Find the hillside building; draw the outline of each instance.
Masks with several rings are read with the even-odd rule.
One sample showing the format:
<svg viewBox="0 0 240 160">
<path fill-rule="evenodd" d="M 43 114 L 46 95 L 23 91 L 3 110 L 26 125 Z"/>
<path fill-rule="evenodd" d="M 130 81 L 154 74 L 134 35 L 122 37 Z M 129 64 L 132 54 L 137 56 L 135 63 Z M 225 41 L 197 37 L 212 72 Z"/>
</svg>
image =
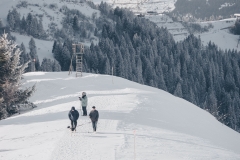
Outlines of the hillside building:
<svg viewBox="0 0 240 160">
<path fill-rule="evenodd" d="M 234 16 L 235 18 L 240 19 L 240 14 L 234 14 Z"/>
</svg>

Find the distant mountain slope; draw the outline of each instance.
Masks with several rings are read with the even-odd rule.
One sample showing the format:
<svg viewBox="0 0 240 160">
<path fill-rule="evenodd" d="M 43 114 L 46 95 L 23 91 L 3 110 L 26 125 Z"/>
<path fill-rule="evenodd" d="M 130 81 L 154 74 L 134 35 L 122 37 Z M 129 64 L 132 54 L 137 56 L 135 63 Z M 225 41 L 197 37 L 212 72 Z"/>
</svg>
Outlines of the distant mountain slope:
<svg viewBox="0 0 240 160">
<path fill-rule="evenodd" d="M 16 8 L 17 12 L 20 13 L 20 20 L 24 16 L 26 20 L 29 13 L 30 13 L 40 21 L 42 21 L 43 27 L 46 32 L 47 36 L 47 40 L 43 40 L 35 39 L 36 43 L 38 58 L 39 56 L 40 63 L 42 62 L 43 58 L 54 59 L 53 57 L 52 50 L 54 38 L 54 35 L 58 29 L 59 30 L 63 28 L 63 20 L 65 16 L 63 11 L 65 8 L 79 10 L 81 14 L 82 14 L 91 20 L 93 13 L 96 18 L 99 16 L 100 11 L 92 8 L 86 3 L 80 3 L 80 1 L 75 2 L 63 0 L 56 0 L 42 1 L 36 0 L 24 1 L 18 0 L 14 1 L 2 0 L 0 2 L 0 19 L 4 26 L 8 26 L 7 17 L 10 10 L 13 10 L 13 8 Z M 27 34 L 17 33 L 16 31 L 11 34 L 16 38 L 17 45 L 23 43 L 27 49 L 29 53 L 28 44 L 32 36 Z M 89 46 L 91 41 L 87 40 L 84 44 Z M 93 41 L 96 42 L 99 40 L 95 37 Z"/>
<path fill-rule="evenodd" d="M 151 12 L 151 11 L 159 13 L 172 11 L 175 7 L 174 6 L 175 0 L 101 0 L 104 2 L 108 2 L 106 3 L 111 4 L 114 8 L 118 6 L 118 7 L 123 8 L 128 8 L 134 12 L 137 13 L 142 13 Z M 98 3 L 98 4 L 102 1 L 100 0 L 92 0 L 94 3 Z"/>
<path fill-rule="evenodd" d="M 35 40 L 37 48 L 37 51 L 40 63 L 41 63 L 44 58 L 48 58 L 49 59 L 54 60 L 54 58 L 52 52 L 53 41 L 49 41 L 36 39 Z M 12 32 L 11 35 L 15 37 L 16 37 L 16 43 L 19 44 L 23 43 L 26 47 L 27 48 L 27 52 L 29 52 L 29 48 L 28 45 L 31 38 L 30 36 L 22 35 L 21 35 L 17 33 Z"/>
<path fill-rule="evenodd" d="M 135 153 L 136 159 L 148 159 L 152 160 L 167 159 L 175 160 L 198 159 L 210 160 L 214 159 L 223 160 L 239 160 L 240 154 L 240 134 L 223 125 L 207 112 L 184 100 L 176 97 L 164 91 L 151 87 L 132 82 L 122 78 L 105 75 L 83 73 L 83 77 L 76 78 L 74 73 L 68 77 L 68 72 L 55 73 L 33 72 L 24 75 L 24 86 L 28 86 L 37 83 L 37 91 L 30 100 L 39 106 L 33 110 L 33 111 L 0 121 L 0 155 L 1 159 L 8 160 L 16 159 L 21 160 L 41 160 L 45 159 L 58 160 L 97 160 L 101 159 L 114 160 L 129 160 L 134 158 L 134 133 L 136 134 L 135 141 Z M 66 127 L 70 124 L 67 114 L 73 105 L 80 113 L 80 104 L 78 97 L 85 90 L 89 99 L 88 112 L 91 110 L 91 106 L 95 105 L 100 113 L 100 118 L 98 124 L 98 129 L 96 134 L 92 134 L 92 128 L 88 118 L 81 116 L 78 122 L 79 126 L 76 133 L 72 135 Z"/>
<path fill-rule="evenodd" d="M 240 6 L 240 1 L 238 0 L 193 0 L 177 0 L 175 4 L 175 7 L 174 12 L 183 15 L 190 14 L 197 18 L 202 18 L 200 19 L 209 18 L 210 16 L 214 16 L 217 17 L 221 16 L 224 18 L 228 18 L 232 15 L 240 12 L 239 10 Z"/>
<path fill-rule="evenodd" d="M 198 22 L 197 23 L 204 27 L 210 24 L 214 27 L 207 32 L 201 33 L 195 33 L 196 36 L 200 36 L 202 41 L 204 45 L 207 45 L 209 42 L 210 41 L 215 43 L 220 49 L 225 50 L 225 49 L 230 50 L 234 49 L 235 50 L 240 51 L 240 46 L 239 42 L 240 38 L 239 35 L 235 35 L 231 33 L 230 32 L 229 27 L 232 27 L 235 23 L 236 19 L 234 18 L 228 18 L 230 19 L 225 19 L 217 21 Z"/>
<path fill-rule="evenodd" d="M 42 19 L 43 26 L 45 30 L 46 30 L 48 35 L 51 35 L 51 27 L 55 27 L 59 29 L 63 28 L 62 27 L 62 20 L 64 16 L 64 13 L 60 10 L 65 7 L 66 7 L 70 9 L 77 9 L 81 11 L 82 13 L 88 17 L 91 17 L 93 13 L 99 14 L 99 11 L 93 9 L 84 3 L 80 3 L 79 1 L 75 2 L 64 0 L 55 0 L 41 1 L 37 0 L 23 1 L 18 0 L 14 1 L 2 0 L 0 2 L 0 19 L 2 19 L 3 23 L 7 25 L 7 15 L 9 10 L 13 10 L 11 9 L 15 7 L 20 14 L 22 19 L 23 16 L 27 17 L 28 13 L 31 13 L 34 17 L 35 15 L 38 19 Z"/>
</svg>

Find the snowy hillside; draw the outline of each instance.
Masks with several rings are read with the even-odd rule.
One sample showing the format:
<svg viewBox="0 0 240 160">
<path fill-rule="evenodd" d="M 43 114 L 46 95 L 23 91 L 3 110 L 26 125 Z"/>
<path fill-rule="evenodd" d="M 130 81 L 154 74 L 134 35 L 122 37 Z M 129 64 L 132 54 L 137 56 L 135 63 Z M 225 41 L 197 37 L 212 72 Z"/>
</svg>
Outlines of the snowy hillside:
<svg viewBox="0 0 240 160">
<path fill-rule="evenodd" d="M 173 22 L 172 18 L 164 14 L 161 13 L 166 12 L 170 12 L 175 9 L 174 4 L 177 1 L 175 0 L 125 0 L 103 0 L 103 2 L 107 2 L 107 3 L 112 5 L 112 7 L 116 7 L 127 8 L 134 12 L 137 15 L 141 14 L 145 16 L 144 17 L 157 24 L 157 26 L 167 28 L 168 30 L 173 36 L 176 41 L 180 41 L 185 39 L 189 34 L 188 32 L 181 23 L 177 22 Z M 93 0 L 94 3 L 98 4 L 102 1 L 100 0 Z"/>
<path fill-rule="evenodd" d="M 48 41 L 35 39 L 36 45 L 38 49 L 37 52 L 40 62 L 40 64 L 43 58 L 53 59 L 52 51 L 53 41 L 51 37 L 53 33 L 51 29 L 52 27 L 60 29 L 62 28 L 62 23 L 61 23 L 64 16 L 64 14 L 59 10 L 63 7 L 67 7 L 70 9 L 77 9 L 83 14 L 88 17 L 91 17 L 94 12 L 98 18 L 99 12 L 100 11 L 96 10 L 95 10 L 90 7 L 85 3 L 80 3 L 78 0 L 78 3 L 68 2 L 64 0 L 51 0 L 47 1 L 31 0 L 24 1 L 18 0 L 11 1 L 5 0 L 1 0 L 0 3 L 0 18 L 5 26 L 7 23 L 7 13 L 15 7 L 20 14 L 22 19 L 23 15 L 26 18 L 29 12 L 30 13 L 38 18 L 42 17 L 42 21 L 43 27 L 47 34 L 50 36 Z M 12 33 L 12 35 L 16 37 L 16 41 L 18 45 L 19 44 L 24 43 L 25 46 L 28 50 L 28 44 L 30 40 L 31 36 L 23 35 L 21 35 L 17 33 Z M 27 2 L 26 5 L 27 6 L 23 5 L 23 2 Z M 86 45 L 90 45 L 90 42 L 87 42 Z"/>
<path fill-rule="evenodd" d="M 229 18 L 231 19 L 227 19 L 216 21 L 203 22 L 199 23 L 202 26 L 207 26 L 208 24 L 212 24 L 213 26 L 213 28 L 208 31 L 210 32 L 206 32 L 201 34 L 194 34 L 197 36 L 200 35 L 202 41 L 204 45 L 207 45 L 208 42 L 211 41 L 215 43 L 220 48 L 224 50 L 227 49 L 227 50 L 230 49 L 230 50 L 234 49 L 238 51 L 240 51 L 239 40 L 240 39 L 239 35 L 234 35 L 230 33 L 229 28 L 230 27 L 234 25 L 236 20 L 235 18 Z"/>
<path fill-rule="evenodd" d="M 181 41 L 185 39 L 189 34 L 187 30 L 182 24 L 178 22 L 174 22 L 170 17 L 164 14 L 161 14 L 157 15 L 147 15 L 144 17 L 155 23 L 159 27 L 167 28 L 168 30 L 172 35 L 175 41 Z"/>
<path fill-rule="evenodd" d="M 172 18 L 166 15 L 160 13 L 166 12 L 170 12 L 175 9 L 174 3 L 177 1 L 173 0 L 168 1 L 164 0 L 141 0 L 143 1 L 135 0 L 127 0 L 123 1 L 113 0 L 106 0 L 104 1 L 110 4 L 114 7 L 118 6 L 124 8 L 128 8 L 130 9 L 137 14 L 144 14 L 146 18 L 155 23 L 160 27 L 166 27 L 176 41 L 180 41 L 185 39 L 189 34 L 187 30 L 180 22 L 176 22 L 172 20 Z M 196 36 L 200 35 L 204 45 L 205 45 L 210 41 L 211 41 L 218 45 L 221 49 L 225 50 L 226 49 L 235 49 L 239 51 L 240 51 L 240 49 L 237 44 L 238 44 L 238 42 L 239 36 L 236 36 L 230 33 L 229 33 L 228 29 L 221 30 L 221 29 L 232 26 L 235 22 L 235 18 L 230 18 L 232 19 L 226 19 L 218 21 L 205 22 L 201 22 L 200 25 L 205 26 L 209 24 L 210 22 L 214 27 L 209 32 L 201 33 L 197 33 L 195 34 Z M 156 15 L 147 13 L 153 11 L 154 12 L 159 13 Z M 93 0 L 93 2 L 98 3 L 102 2 L 98 0 Z"/>
<path fill-rule="evenodd" d="M 80 10 L 83 14 L 89 17 L 91 17 L 94 12 L 99 13 L 99 11 L 93 9 L 86 4 L 84 3 L 80 3 L 77 1 L 78 3 L 74 3 L 70 1 L 64 0 L 50 0 L 46 1 L 32 0 L 28 0 L 24 1 L 18 0 L 11 1 L 7 0 L 1 0 L 0 3 L 0 17 L 5 25 L 7 22 L 7 15 L 9 10 L 13 8 L 17 8 L 17 10 L 21 15 L 26 17 L 28 13 L 30 13 L 34 15 L 42 17 L 43 22 L 43 26 L 45 30 L 49 29 L 50 22 L 51 23 L 55 23 L 57 28 L 61 28 L 62 27 L 61 22 L 63 17 L 63 13 L 59 11 L 64 5 L 70 9 L 76 9 Z M 24 7 L 23 8 L 22 2 L 27 2 L 26 6 Z"/>
<path fill-rule="evenodd" d="M 90 74 L 84 74 L 82 78 L 76 78 L 73 74 L 68 77 L 68 72 L 51 73 L 35 72 L 24 74 L 24 87 L 37 83 L 37 91 L 31 99 L 38 107 L 30 112 L 22 114 L 0 121 L 0 159 L 7 160 L 44 160 L 50 159 L 57 160 L 120 160 L 137 159 L 147 159 L 151 160 L 168 159 L 186 160 L 187 159 L 202 159 L 206 160 L 219 159 L 240 160 L 240 134 L 223 125 L 207 112 L 186 101 L 161 90 L 132 82 L 121 78 L 104 75 Z M 82 91 L 86 91 L 89 99 L 88 112 L 90 111 L 91 106 L 95 105 L 100 114 L 97 133 L 93 135 L 88 117 L 80 117 L 77 124 L 82 125 L 77 128 L 77 132 L 73 134 L 66 128 L 70 123 L 67 115 L 71 107 L 74 106 L 80 111 L 80 103 L 78 99 Z M 135 155 L 134 152 L 134 142 L 135 140 Z M 136 136 L 134 141 L 134 131 Z"/>
<path fill-rule="evenodd" d="M 124 8 L 128 8 L 132 10 L 134 12 L 140 13 L 144 13 L 152 11 L 160 13 L 164 12 L 168 12 L 174 10 L 174 4 L 176 0 L 92 0 L 94 3 L 99 4 L 101 1 L 106 2 L 112 5 L 114 8 L 118 6 L 119 7 Z"/>
<path fill-rule="evenodd" d="M 46 58 L 54 60 L 54 58 L 52 52 L 53 41 L 48 41 L 44 40 L 34 39 L 37 47 L 37 51 L 40 63 L 42 62 L 43 58 Z M 27 45 L 27 52 L 30 52 L 29 48 L 28 45 L 29 47 L 29 42 L 31 38 L 30 36 L 22 35 L 21 35 L 17 33 L 12 32 L 11 34 L 16 37 L 17 37 L 16 39 L 16 43 L 19 44 L 23 43 L 26 47 Z"/>
</svg>

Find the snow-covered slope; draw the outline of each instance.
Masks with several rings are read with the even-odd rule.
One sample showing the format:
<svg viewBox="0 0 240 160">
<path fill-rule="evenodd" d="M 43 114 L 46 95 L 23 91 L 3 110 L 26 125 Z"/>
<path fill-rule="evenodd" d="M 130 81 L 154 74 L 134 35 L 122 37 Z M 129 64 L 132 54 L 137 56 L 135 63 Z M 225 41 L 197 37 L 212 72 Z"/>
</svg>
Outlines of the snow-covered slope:
<svg viewBox="0 0 240 160">
<path fill-rule="evenodd" d="M 46 58 L 54 60 L 53 54 L 52 53 L 53 41 L 49 41 L 36 39 L 34 37 L 34 40 L 36 44 L 37 48 L 37 52 L 40 63 L 42 62 L 43 58 Z M 11 32 L 11 33 L 14 37 L 18 37 L 16 39 L 16 44 L 20 44 L 23 43 L 26 48 L 26 51 L 29 52 L 30 52 L 29 47 L 29 42 L 31 38 L 30 36 L 22 35 L 21 35 L 17 33 Z"/>
<path fill-rule="evenodd" d="M 84 3 L 80 3 L 80 1 L 77 1 L 73 3 L 71 0 L 45 0 L 41 1 L 37 0 L 26 0 L 24 1 L 28 3 L 26 7 L 17 7 L 18 4 L 22 4 L 20 3 L 24 0 L 11 0 L 13 1 L 5 0 L 1 0 L 0 3 L 0 17 L 5 25 L 6 23 L 7 25 L 7 17 L 8 11 L 12 9 L 12 8 L 16 8 L 19 13 L 26 18 L 28 13 L 30 13 L 37 16 L 42 15 L 43 25 L 44 29 L 47 30 L 50 23 L 55 23 L 57 26 L 57 28 L 62 28 L 61 22 L 63 17 L 63 13 L 59 10 L 64 6 L 68 7 L 70 9 L 77 9 L 82 12 L 82 13 L 88 17 L 91 17 L 93 13 L 97 13 L 97 17 L 99 15 L 99 11 L 93 9 L 86 4 Z M 53 5 L 56 7 L 51 7 L 49 6 Z"/>
<path fill-rule="evenodd" d="M 49 159 L 54 160 L 116 160 L 141 159 L 157 160 L 162 159 L 175 159 L 177 160 L 196 159 L 213 160 L 211 159 L 234 160 L 240 160 L 240 134 L 223 125 L 207 112 L 186 101 L 161 90 L 132 82 L 122 78 L 107 76 L 109 75 L 85 74 L 81 77 L 76 78 L 73 74 L 68 77 L 68 72 L 51 73 L 37 72 L 24 74 L 24 86 L 28 86 L 37 83 L 37 91 L 30 100 L 39 106 L 30 112 L 22 114 L 0 121 L 0 159 L 7 160 L 45 160 Z M 71 107 L 74 106 L 80 111 L 80 103 L 78 99 L 82 91 L 86 91 L 89 99 L 88 112 L 90 111 L 91 106 L 95 105 L 100 114 L 100 119 L 98 125 L 98 130 L 96 134 L 91 133 L 92 129 L 88 117 L 79 117 L 77 132 L 72 135 L 66 126 L 71 125 L 67 115 Z"/>
<path fill-rule="evenodd" d="M 160 14 L 156 15 L 147 15 L 144 17 L 155 23 L 159 27 L 167 28 L 168 30 L 172 35 L 175 41 L 181 41 L 185 39 L 189 34 L 187 30 L 182 24 L 178 22 L 174 22 L 170 17 L 164 14 Z"/>
<path fill-rule="evenodd" d="M 214 26 L 209 31 L 201 34 L 195 34 L 196 36 L 200 35 L 201 39 L 202 40 L 204 45 L 208 45 L 206 44 L 210 41 L 215 43 L 219 48 L 224 50 L 227 49 L 227 50 L 230 49 L 230 50 L 234 49 L 238 51 L 240 51 L 240 44 L 238 44 L 240 38 L 239 35 L 234 35 L 229 31 L 229 27 L 233 26 L 235 24 L 236 18 L 228 18 L 230 19 L 226 19 L 217 21 L 211 21 L 198 23 L 202 26 L 208 26 L 206 25 L 211 24 Z"/>
<path fill-rule="evenodd" d="M 155 23 L 160 27 L 166 27 L 171 34 L 172 34 L 175 41 L 181 41 L 185 39 L 189 34 L 187 30 L 180 22 L 176 22 L 172 20 L 172 18 L 166 15 L 160 13 L 167 12 L 171 12 L 175 8 L 174 4 L 177 0 L 168 0 L 170 1 L 162 0 L 120 0 L 103 0 L 106 2 L 110 4 L 114 7 L 118 6 L 124 8 L 128 8 L 130 9 L 137 14 L 141 13 L 145 15 L 145 19 L 146 18 Z M 238 46 L 238 42 L 239 36 L 234 35 L 230 33 L 228 29 L 222 30 L 221 29 L 223 28 L 232 26 L 235 22 L 236 18 L 232 18 L 230 19 L 226 19 L 218 21 L 211 21 L 198 23 L 203 26 L 210 24 L 208 23 L 212 24 L 214 28 L 213 28 L 208 32 L 201 33 L 197 33 L 195 34 L 196 36 L 200 35 L 204 45 L 206 45 L 211 41 L 218 45 L 220 49 L 234 49 L 238 51 L 240 51 L 240 47 Z M 147 13 L 151 11 L 158 13 L 157 15 Z M 102 2 L 99 0 L 93 0 L 93 2 L 98 3 Z M 226 5 L 224 3 L 223 7 Z"/>
<path fill-rule="evenodd" d="M 132 10 L 133 12 L 144 13 L 151 11 L 158 12 L 158 13 L 167 12 L 174 10 L 175 6 L 174 7 L 175 0 L 93 0 L 91 1 L 97 4 L 98 4 L 102 1 L 112 5 L 114 8 L 118 6 L 119 7 L 124 8 L 128 8 Z"/>
<path fill-rule="evenodd" d="M 35 16 L 39 18 L 40 15 L 42 15 L 42 21 L 43 27 L 47 34 L 52 36 L 52 32 L 49 28 L 50 26 L 54 26 L 59 29 L 63 28 L 62 27 L 62 23 L 61 23 L 64 16 L 64 15 L 61 11 L 60 13 L 60 9 L 64 6 L 68 7 L 70 9 L 77 9 L 83 14 L 88 17 L 91 17 L 94 12 L 98 18 L 99 14 L 99 10 L 95 10 L 90 7 L 85 3 L 80 3 L 80 1 L 77 1 L 77 3 L 71 1 L 63 0 L 50 0 L 46 1 L 32 0 L 24 0 L 28 3 L 26 7 L 16 7 L 24 1 L 21 0 L 11 0 L 13 1 L 5 0 L 0 0 L 0 18 L 5 26 L 7 23 L 7 17 L 8 11 L 14 9 L 12 8 L 16 8 L 19 13 L 20 13 L 21 17 L 23 16 L 27 17 L 28 13 L 30 13 Z M 53 57 L 52 52 L 51 54 L 53 44 L 53 40 L 49 41 L 34 39 L 36 43 L 37 48 L 38 48 L 37 52 L 40 62 L 41 62 L 43 58 L 46 58 L 53 59 Z M 23 35 L 21 35 L 17 33 L 12 33 L 12 35 L 16 37 L 16 41 L 18 45 L 19 44 L 24 43 L 25 46 L 28 50 L 28 44 L 30 40 L 31 36 Z M 86 45 L 90 45 L 91 42 L 86 42 Z M 56 6 L 54 7 L 50 7 L 51 5 Z"/>
</svg>

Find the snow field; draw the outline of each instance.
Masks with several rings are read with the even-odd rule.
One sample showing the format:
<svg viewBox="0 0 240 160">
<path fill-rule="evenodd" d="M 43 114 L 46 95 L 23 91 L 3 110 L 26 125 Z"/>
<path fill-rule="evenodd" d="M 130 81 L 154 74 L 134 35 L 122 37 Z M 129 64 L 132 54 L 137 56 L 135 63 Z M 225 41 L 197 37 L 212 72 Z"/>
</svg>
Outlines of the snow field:
<svg viewBox="0 0 240 160">
<path fill-rule="evenodd" d="M 105 120 L 99 120 L 98 128 L 96 134 L 92 133 L 92 129 L 91 124 L 88 124 L 89 120 L 80 120 L 79 122 L 84 125 L 82 126 L 77 127 L 77 131 L 72 133 L 70 130 L 67 130 L 65 134 L 58 143 L 52 155 L 52 160 L 64 160 L 69 159 L 70 156 L 72 160 L 73 159 L 86 159 L 90 160 L 99 159 L 105 160 L 103 159 L 115 159 L 115 151 L 119 144 L 123 143 L 123 135 L 121 134 L 114 134 L 116 131 L 117 121 Z"/>
<path fill-rule="evenodd" d="M 5 160 L 21 160 L 30 159 L 28 160 L 37 159 L 48 159 L 51 155 L 53 142 L 57 142 L 61 136 L 62 130 L 57 124 L 62 123 L 60 124 L 64 125 L 68 124 L 64 121 L 48 121 L 45 119 L 41 119 L 41 121 L 36 122 L 36 117 L 24 117 L 17 119 L 19 121 L 11 122 L 10 121 L 11 125 L 5 125 L 2 122 L 0 128 L 1 132 L 0 143 L 1 143 L 0 148 L 0 159 Z"/>
<path fill-rule="evenodd" d="M 175 41 L 181 41 L 185 39 L 189 34 L 187 30 L 182 24 L 178 22 L 174 22 L 169 16 L 162 14 L 158 14 L 160 15 L 146 15 L 145 18 L 148 19 L 153 22 L 159 27 L 167 28 L 168 30 L 172 35 Z"/>
<path fill-rule="evenodd" d="M 167 130 L 141 125 L 129 124 L 125 129 L 137 128 L 136 133 L 135 141 L 136 159 L 152 159 L 150 160 L 167 159 L 181 160 L 192 159 L 196 160 L 205 159 L 226 159 L 237 160 L 239 159 L 239 155 L 231 152 L 225 149 L 215 145 L 211 144 L 211 142 L 201 138 Z M 134 131 L 125 131 L 125 141 L 124 146 L 122 146 L 121 150 L 118 154 L 117 159 L 121 160 L 128 159 L 133 159 L 134 155 Z"/>
<path fill-rule="evenodd" d="M 41 40 L 34 38 L 35 43 L 37 47 L 36 50 L 37 48 L 37 53 L 40 63 L 41 63 L 44 58 L 45 58 L 49 59 L 54 60 L 54 58 L 52 52 L 53 43 L 54 43 L 53 41 L 49 41 Z M 30 53 L 29 46 L 29 42 L 31 38 L 30 36 L 22 35 L 19 34 L 14 32 L 11 32 L 12 35 L 16 37 L 16 44 L 21 45 L 21 43 L 23 43 L 26 49 L 26 52 Z"/>
<path fill-rule="evenodd" d="M 201 22 L 197 24 L 200 24 L 202 26 L 207 26 L 208 24 L 212 24 L 213 26 L 214 27 L 210 29 L 209 32 L 203 33 L 201 34 L 196 34 L 196 36 L 198 36 L 200 35 L 202 41 L 204 45 L 207 45 L 209 42 L 210 41 L 215 43 L 220 49 L 225 50 L 230 50 L 234 49 L 235 50 L 240 51 L 240 44 L 238 44 L 239 36 L 240 35 L 237 35 L 231 34 L 228 28 L 229 27 L 233 26 L 235 24 L 236 18 L 228 18 L 230 19 L 219 20 L 221 21 L 217 21 Z"/>
<path fill-rule="evenodd" d="M 5 120 L 0 121 L 0 159 L 15 160 L 41 160 L 43 159 L 56 160 L 62 159 L 67 160 L 123 160 L 134 159 L 135 155 L 137 160 L 157 160 L 161 159 L 182 160 L 189 159 L 194 160 L 198 160 L 202 159 L 207 160 L 217 159 L 224 160 L 228 159 L 235 160 L 240 160 L 240 134 L 223 125 L 207 112 L 186 101 L 161 90 L 132 82 L 125 79 L 106 75 L 90 74 L 83 73 L 83 77 L 76 78 L 74 74 L 68 76 L 68 72 L 57 72 L 53 73 L 39 72 L 24 74 L 24 86 L 30 86 L 37 83 L 36 92 L 30 100 L 39 106 L 30 112 L 14 116 Z M 84 90 L 86 91 L 89 101 L 87 112 L 89 113 L 94 104 L 100 115 L 98 126 L 97 133 L 92 133 L 92 128 L 89 117 L 79 116 L 77 131 L 73 133 L 66 127 L 71 124 L 67 114 L 73 105 L 81 113 L 79 99 L 78 98 Z"/>
<path fill-rule="evenodd" d="M 165 11 L 170 11 L 174 10 L 175 7 L 174 4 L 175 3 L 174 0 L 103 0 L 103 2 L 106 2 L 112 5 L 114 8 L 118 6 L 118 7 L 123 8 L 128 8 L 134 11 L 134 12 L 138 12 L 145 13 L 149 11 L 154 11 L 160 13 L 164 12 Z M 101 3 L 101 0 L 92 0 L 94 3 L 99 4 Z"/>
</svg>

